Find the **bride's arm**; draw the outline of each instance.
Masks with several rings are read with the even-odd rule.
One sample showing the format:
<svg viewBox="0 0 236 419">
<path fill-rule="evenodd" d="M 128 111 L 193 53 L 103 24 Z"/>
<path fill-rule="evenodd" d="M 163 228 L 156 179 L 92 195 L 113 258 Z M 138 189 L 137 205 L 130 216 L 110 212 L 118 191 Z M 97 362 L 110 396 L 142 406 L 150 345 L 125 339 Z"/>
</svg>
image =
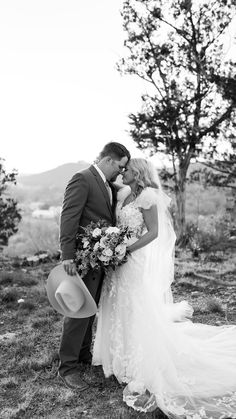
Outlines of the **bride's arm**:
<svg viewBox="0 0 236 419">
<path fill-rule="evenodd" d="M 154 205 L 147 209 L 142 209 L 142 212 L 147 231 L 144 235 L 139 238 L 136 242 L 126 248 L 130 252 L 131 252 L 135 251 L 145 246 L 158 237 L 158 220 L 157 207 L 158 206 Z"/>
</svg>

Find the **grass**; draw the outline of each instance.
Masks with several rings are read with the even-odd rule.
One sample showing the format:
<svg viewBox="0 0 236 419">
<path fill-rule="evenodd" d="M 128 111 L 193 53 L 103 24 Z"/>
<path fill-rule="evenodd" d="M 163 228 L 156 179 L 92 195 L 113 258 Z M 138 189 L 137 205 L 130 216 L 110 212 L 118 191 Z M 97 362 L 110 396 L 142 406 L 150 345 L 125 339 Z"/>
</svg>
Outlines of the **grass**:
<svg viewBox="0 0 236 419">
<path fill-rule="evenodd" d="M 38 281 L 34 278 L 30 277 L 20 270 L 15 272 L 1 271 L 0 274 L 0 286 L 9 286 L 16 285 L 20 287 L 24 286 L 25 287 L 30 287 L 33 285 L 37 285 Z"/>
<path fill-rule="evenodd" d="M 24 271 L 18 268 L 11 272 L 0 272 L 1 303 L 0 312 L 2 335 L 6 334 L 6 339 L 0 339 L 0 349 L 2 356 L 0 372 L 0 419 L 63 419 L 67 418 L 74 419 L 84 418 L 91 419 L 145 419 L 163 419 L 166 417 L 159 411 L 148 414 L 137 413 L 125 405 L 122 400 L 122 392 L 123 388 L 114 377 L 105 378 L 100 367 L 81 366 L 80 374 L 90 385 L 89 391 L 79 394 L 65 387 L 57 376 L 58 360 L 58 349 L 61 335 L 62 317 L 52 309 L 47 300 L 44 281 L 51 266 L 46 264 L 36 269 L 30 268 Z M 223 262 L 194 261 L 186 255 L 185 259 L 182 255 L 176 271 L 176 282 L 174 289 L 175 300 L 189 299 L 195 309 L 194 321 L 210 324 L 225 323 L 236 323 L 235 310 L 236 303 L 235 288 L 231 289 L 214 284 L 208 284 L 195 280 L 193 285 L 193 272 L 197 269 L 203 272 L 221 272 L 228 269 L 227 280 L 234 279 L 235 260 L 231 257 Z M 223 309 L 226 299 L 228 303 L 228 317 L 223 317 Z M 24 302 L 20 304 L 16 303 L 19 298 L 23 298 Z"/>
<path fill-rule="evenodd" d="M 24 311 L 25 313 L 29 313 L 35 309 L 35 304 L 33 302 L 29 301 L 23 301 L 23 302 L 19 304 L 19 309 L 20 311 Z"/>
</svg>

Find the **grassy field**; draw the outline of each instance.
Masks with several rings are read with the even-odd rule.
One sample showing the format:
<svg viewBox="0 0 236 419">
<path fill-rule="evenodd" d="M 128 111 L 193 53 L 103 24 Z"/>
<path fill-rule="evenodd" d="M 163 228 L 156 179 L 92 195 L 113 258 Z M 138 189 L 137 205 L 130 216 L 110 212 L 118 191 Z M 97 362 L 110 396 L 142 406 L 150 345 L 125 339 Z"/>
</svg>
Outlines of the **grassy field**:
<svg viewBox="0 0 236 419">
<path fill-rule="evenodd" d="M 2 354 L 1 360 L 0 383 L 0 419 L 69 418 L 73 419 L 84 418 L 100 419 L 117 418 L 149 418 L 164 419 L 164 415 L 159 412 L 144 415 L 133 411 L 124 405 L 122 401 L 122 387 L 113 376 L 105 380 L 100 367 L 81 367 L 81 373 L 85 380 L 90 383 L 90 390 L 80 394 L 64 387 L 57 377 L 58 356 L 57 351 L 59 345 L 62 322 L 62 317 L 51 308 L 47 300 L 45 290 L 45 283 L 48 273 L 54 265 L 50 263 L 34 267 L 14 268 L 8 261 L 0 272 L 0 290 L 1 294 L 0 315 L 0 350 Z M 231 253 L 221 253 L 209 255 L 202 255 L 200 259 L 193 260 L 192 255 L 181 252 L 181 256 L 176 257 L 176 275 L 173 289 L 175 300 L 188 299 L 195 309 L 193 321 L 218 325 L 236 323 L 236 257 Z M 25 301 L 18 302 L 19 298 Z"/>
<path fill-rule="evenodd" d="M 47 251 L 54 254 L 58 249 L 59 243 L 59 214 L 52 218 L 34 218 L 32 215 L 33 209 L 41 208 L 46 202 L 38 201 L 32 201 L 32 195 L 27 201 L 23 201 L 24 195 L 19 202 L 19 205 L 22 209 L 22 220 L 19 225 L 19 229 L 17 233 L 10 238 L 8 247 L 4 250 L 5 254 L 12 256 L 29 256 L 39 251 Z M 188 184 L 186 198 L 186 218 L 187 222 L 192 222 L 201 229 L 206 227 L 209 223 L 214 224 L 211 220 L 217 220 L 217 217 L 225 213 L 227 197 L 228 191 L 222 190 L 212 187 L 205 189 L 200 184 Z M 61 196 L 59 200 L 54 196 L 52 191 L 49 190 L 52 201 L 51 204 L 58 205 L 58 201 L 61 205 L 63 198 L 63 189 L 61 192 Z M 172 193 L 172 201 L 174 204 L 174 197 Z"/>
</svg>

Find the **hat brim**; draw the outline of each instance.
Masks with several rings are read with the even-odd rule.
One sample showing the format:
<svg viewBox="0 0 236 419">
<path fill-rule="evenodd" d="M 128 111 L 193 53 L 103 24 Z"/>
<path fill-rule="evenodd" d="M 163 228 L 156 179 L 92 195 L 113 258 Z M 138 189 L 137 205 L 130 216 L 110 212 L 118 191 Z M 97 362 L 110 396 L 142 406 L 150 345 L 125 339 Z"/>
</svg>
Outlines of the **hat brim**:
<svg viewBox="0 0 236 419">
<path fill-rule="evenodd" d="M 47 280 L 46 287 L 47 294 L 49 301 L 55 310 L 61 314 L 67 317 L 74 318 L 83 318 L 90 317 L 96 314 L 97 310 L 97 305 L 90 293 L 84 282 L 78 273 L 72 276 L 66 273 L 62 264 L 60 264 L 53 268 L 49 275 Z M 83 306 L 76 312 L 64 309 L 60 306 L 55 296 L 56 291 L 60 284 L 65 280 L 72 281 L 83 292 L 85 299 Z"/>
</svg>

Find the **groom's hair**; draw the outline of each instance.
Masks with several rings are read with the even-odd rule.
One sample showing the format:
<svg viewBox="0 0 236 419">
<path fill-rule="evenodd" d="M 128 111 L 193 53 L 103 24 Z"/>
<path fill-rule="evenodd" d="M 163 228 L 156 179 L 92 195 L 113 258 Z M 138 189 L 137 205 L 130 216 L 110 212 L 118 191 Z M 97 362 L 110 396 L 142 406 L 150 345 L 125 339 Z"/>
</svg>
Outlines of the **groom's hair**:
<svg viewBox="0 0 236 419">
<path fill-rule="evenodd" d="M 120 160 L 124 157 L 127 157 L 129 162 L 131 157 L 130 153 L 126 148 L 125 146 L 117 142 L 110 142 L 106 144 L 100 153 L 98 157 L 98 160 L 100 160 L 105 157 L 109 156 L 115 160 Z"/>
</svg>

